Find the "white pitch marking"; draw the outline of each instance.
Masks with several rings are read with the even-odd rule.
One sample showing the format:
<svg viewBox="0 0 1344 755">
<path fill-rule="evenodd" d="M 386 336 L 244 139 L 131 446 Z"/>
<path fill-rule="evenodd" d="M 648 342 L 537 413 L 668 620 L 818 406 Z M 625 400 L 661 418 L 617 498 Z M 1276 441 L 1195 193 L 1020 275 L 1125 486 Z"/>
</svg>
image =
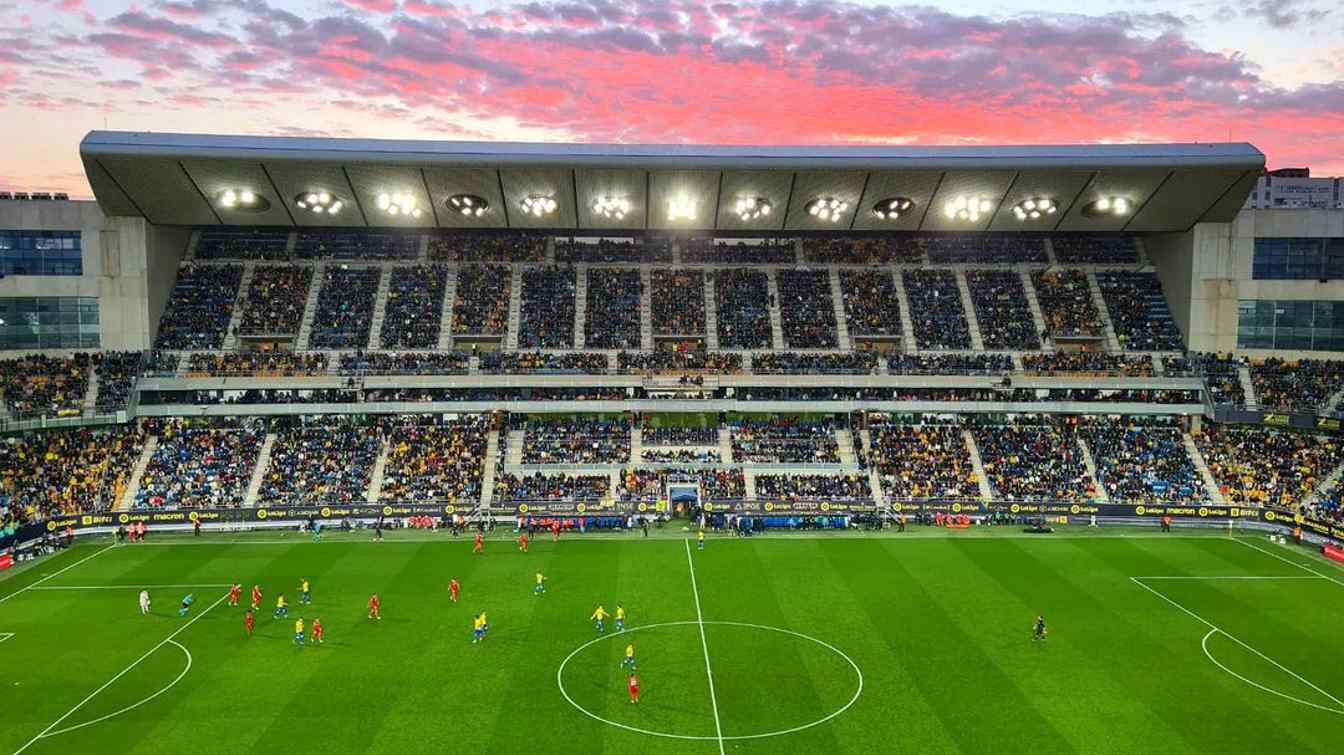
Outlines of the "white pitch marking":
<svg viewBox="0 0 1344 755">
<path fill-rule="evenodd" d="M 0 643 L 13 638 L 15 635 L 15 633 L 10 632 L 6 633 L 0 633 Z"/>
<path fill-rule="evenodd" d="M 151 589 L 180 589 L 203 588 L 231 588 L 232 584 L 172 584 L 170 585 L 112 585 L 90 586 L 74 586 L 60 585 L 36 587 L 30 588 L 39 591 L 86 590 L 128 590 Z"/>
<path fill-rule="evenodd" d="M 1143 580 L 1310 580 L 1327 579 L 1323 576 L 1304 576 L 1288 575 L 1252 576 L 1218 575 L 1220 576 L 1150 576 L 1132 577 L 1132 579 Z"/>
<path fill-rule="evenodd" d="M 0 603 L 3 603 L 11 598 L 35 587 L 91 559 L 117 546 L 110 545 L 82 559 L 36 581 L 14 592 L 8 594 L 0 598 Z"/>
<path fill-rule="evenodd" d="M 176 678 L 167 685 L 149 696 L 137 702 L 113 712 L 92 720 L 49 732 L 42 737 L 52 737 L 92 725 L 109 719 L 134 709 L 156 698 L 174 686 L 191 670 L 193 663 L 192 655 L 187 648 L 174 640 L 169 639 L 167 642 L 179 648 L 186 656 L 187 661 L 186 665 Z"/>
<path fill-rule="evenodd" d="M 1325 711 L 1344 715 L 1344 709 L 1329 708 L 1312 702 L 1288 695 L 1279 691 L 1265 686 L 1241 675 L 1227 667 L 1217 660 L 1208 648 L 1208 639 L 1214 635 L 1221 633 L 1221 630 L 1211 629 L 1204 637 L 1201 644 L 1206 657 L 1220 669 L 1248 684 L 1261 690 L 1288 700 Z"/>
<path fill-rule="evenodd" d="M 40 739 L 46 736 L 62 722 L 81 708 L 101 692 L 137 666 L 152 654 L 164 645 L 168 643 L 225 600 L 228 595 L 223 595 L 213 603 L 148 651 L 91 693 L 41 732 L 15 751 L 14 755 L 19 755 Z"/>
<path fill-rule="evenodd" d="M 1344 581 L 1335 578 L 1317 571 L 1301 563 L 1272 552 L 1244 540 L 1234 538 L 1235 541 L 1253 549 L 1313 574 L 1320 578 L 1328 580 L 1344 586 Z"/>
<path fill-rule="evenodd" d="M 1246 643 L 1205 619 L 1168 596 L 1143 583 L 1140 578 L 1130 577 L 1132 581 L 1198 621 L 1213 630 L 1232 640 L 1261 658 L 1310 687 L 1340 706 L 1342 712 L 1344 712 L 1344 701 L 1340 700 L 1330 693 Z"/>
<path fill-rule="evenodd" d="M 697 623 L 701 637 L 712 707 L 714 715 L 717 739 L 721 755 L 725 754 L 724 740 L 716 698 L 713 676 L 701 608 L 691 552 L 689 546 L 689 539 L 684 539 L 684 544 L 687 557 L 697 616 Z"/>
</svg>

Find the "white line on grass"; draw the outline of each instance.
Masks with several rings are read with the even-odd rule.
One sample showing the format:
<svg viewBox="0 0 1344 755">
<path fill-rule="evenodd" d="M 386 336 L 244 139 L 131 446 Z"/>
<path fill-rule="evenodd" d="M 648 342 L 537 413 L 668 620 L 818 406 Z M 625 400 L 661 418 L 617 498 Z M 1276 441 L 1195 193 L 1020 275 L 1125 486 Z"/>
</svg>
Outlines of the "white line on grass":
<svg viewBox="0 0 1344 755">
<path fill-rule="evenodd" d="M 174 640 L 169 639 L 167 643 L 177 647 L 185 654 L 187 662 L 182 671 L 168 684 L 151 695 L 118 710 L 95 719 L 46 733 L 43 737 L 49 738 L 99 723 L 134 709 L 156 698 L 177 684 L 191 670 L 193 663 L 192 655 L 187 648 Z"/>
<path fill-rule="evenodd" d="M 705 663 L 718 743 L 721 755 L 725 752 L 723 735 L 715 692 L 714 682 L 703 619 L 694 569 L 693 560 L 689 544 L 689 539 L 684 539 L 684 544 L 687 557 L 697 616 L 697 623 L 701 637 Z"/>
<path fill-rule="evenodd" d="M 1328 712 L 1344 715 L 1344 709 L 1332 708 L 1295 697 L 1263 685 L 1242 675 L 1222 664 L 1209 650 L 1208 641 L 1213 635 L 1221 633 L 1221 630 L 1211 629 L 1204 637 L 1201 643 L 1204 653 L 1209 660 L 1222 670 L 1248 684 L 1261 690 L 1291 701 Z"/>
<path fill-rule="evenodd" d="M 161 647 L 168 643 L 225 600 L 228 595 L 222 595 L 213 603 L 148 651 L 91 693 L 68 711 L 49 725 L 41 732 L 15 751 L 14 755 L 19 755 L 40 739 L 46 736 L 63 721 L 71 716 L 96 696 L 132 670 Z"/>
<path fill-rule="evenodd" d="M 1315 570 L 1297 561 L 1272 552 L 1247 541 L 1234 538 L 1234 540 L 1248 547 L 1313 574 L 1320 578 L 1326 579 L 1344 586 L 1344 581 L 1335 578 Z"/>
<path fill-rule="evenodd" d="M 1339 706 L 1340 710 L 1335 712 L 1344 713 L 1344 702 L 1315 684 L 1246 643 L 1205 619 L 1199 615 L 1168 596 L 1146 584 L 1138 577 L 1131 577 L 1131 581 L 1165 601 L 1198 621 L 1213 630 L 1232 640 L 1246 649 L 1328 698 Z"/>
<path fill-rule="evenodd" d="M 232 584 L 162 584 L 158 585 L 107 585 L 85 586 L 52 585 L 30 588 L 37 591 L 88 590 L 128 590 L 151 589 L 188 589 L 231 588 Z"/>
<path fill-rule="evenodd" d="M 0 633 L 0 643 L 13 638 L 15 635 L 15 633 L 10 632 L 6 633 Z"/>
<path fill-rule="evenodd" d="M 1147 576 L 1131 577 L 1131 579 L 1142 580 L 1309 580 L 1326 579 L 1322 576 L 1271 575 L 1267 576 L 1249 576 L 1227 575 L 1203 576 L 1189 576 L 1179 575 L 1177 576 Z"/>
<path fill-rule="evenodd" d="M 14 592 L 8 594 L 0 598 L 0 603 L 3 603 L 11 598 L 35 587 L 91 559 L 117 546 L 109 545 L 104 548 L 74 563 L 67 566 L 52 574 L 46 576 Z"/>
</svg>

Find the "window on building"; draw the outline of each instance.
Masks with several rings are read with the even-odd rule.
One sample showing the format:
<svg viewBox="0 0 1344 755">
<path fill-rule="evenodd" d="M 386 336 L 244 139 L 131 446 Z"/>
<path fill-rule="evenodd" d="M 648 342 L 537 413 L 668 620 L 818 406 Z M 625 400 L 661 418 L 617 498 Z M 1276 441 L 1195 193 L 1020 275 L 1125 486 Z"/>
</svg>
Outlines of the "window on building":
<svg viewBox="0 0 1344 755">
<path fill-rule="evenodd" d="M 81 232 L 77 231 L 54 231 L 0 230 L 0 274 L 11 276 L 27 276 L 46 275 L 77 276 L 82 274 Z"/>
<path fill-rule="evenodd" d="M 99 331 L 99 313 L 97 299 L 93 297 L 27 297 L 23 298 L 0 298 L 0 350 L 16 350 L 70 348 L 98 348 L 100 344 Z"/>
<path fill-rule="evenodd" d="M 1330 301 L 1303 301 L 1241 300 L 1239 304 L 1238 333 L 1238 348 L 1250 348 L 1290 350 L 1344 351 L 1344 302 Z"/>
</svg>

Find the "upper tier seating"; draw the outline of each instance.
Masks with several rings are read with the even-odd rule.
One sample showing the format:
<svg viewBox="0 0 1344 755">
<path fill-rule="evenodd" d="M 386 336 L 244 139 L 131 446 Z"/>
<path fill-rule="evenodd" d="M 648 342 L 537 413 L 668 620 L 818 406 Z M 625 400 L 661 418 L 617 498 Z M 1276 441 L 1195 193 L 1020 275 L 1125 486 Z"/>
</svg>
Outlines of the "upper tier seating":
<svg viewBox="0 0 1344 755">
<path fill-rule="evenodd" d="M 989 349 L 1032 350 L 1040 348 L 1040 340 L 1026 298 L 1021 276 L 1016 271 L 984 270 L 970 270 L 965 274 L 985 347 Z"/>
<path fill-rule="evenodd" d="M 1079 270 L 1044 269 L 1033 271 L 1032 279 L 1047 331 L 1055 338 L 1100 338 L 1104 331 L 1104 323 L 1094 303 L 1086 274 Z"/>
<path fill-rule="evenodd" d="M 704 277 L 699 270 L 672 270 L 658 268 L 651 271 L 651 283 L 650 302 L 653 334 L 658 335 L 702 335 L 706 332 L 705 320 Z"/>
<path fill-rule="evenodd" d="M 312 326 L 310 345 L 314 348 L 344 349 L 363 348 L 368 344 L 374 308 L 382 270 L 375 268 L 359 268 L 349 269 L 342 267 L 327 267 L 324 273 Z"/>
<path fill-rule="evenodd" d="M 1062 234 L 1050 236 L 1056 258 L 1060 264 L 1138 264 L 1138 252 L 1134 237 L 1123 236 L 1088 234 Z"/>
<path fill-rule="evenodd" d="M 163 315 L 160 319 L 155 348 L 166 349 L 216 349 L 222 346 L 238 295 L 243 272 L 242 265 L 201 265 L 183 264 Z"/>
<path fill-rule="evenodd" d="M 834 303 L 831 296 L 830 281 L 826 272 L 791 269 L 781 269 L 777 275 L 777 286 L 780 293 L 780 311 L 785 345 L 795 348 L 835 348 L 837 344 L 837 335 Z"/>
<path fill-rule="evenodd" d="M 1115 331 L 1123 349 L 1133 351 L 1173 351 L 1184 350 L 1181 335 L 1172 317 L 1157 276 L 1151 273 L 1103 272 L 1096 275 L 1113 323 Z"/>
<path fill-rule="evenodd" d="M 972 344 L 968 325 L 955 275 L 951 271 L 938 269 L 904 271 L 903 277 L 916 343 L 919 349 L 970 349 Z"/>
<path fill-rule="evenodd" d="M 286 259 L 289 234 L 283 231 L 274 231 L 240 228 L 221 228 L 200 230 L 194 257 L 201 260 L 231 259 L 236 260 L 279 260 Z"/>
<path fill-rule="evenodd" d="M 902 333 L 902 321 L 898 295 L 892 275 L 886 270 L 842 270 L 840 276 L 848 329 L 851 336 L 871 336 L 900 337 Z"/>
<path fill-rule="evenodd" d="M 455 335 L 502 335 L 507 331 L 512 273 L 508 267 L 493 265 L 468 265 L 461 268 L 458 279 L 456 299 L 453 311 L 452 330 Z"/>
<path fill-rule="evenodd" d="M 640 307 L 642 284 L 640 273 L 632 269 L 590 268 L 588 272 L 588 284 L 586 298 L 585 333 L 586 348 L 603 349 L 639 348 L 641 343 L 640 326 Z"/>
<path fill-rule="evenodd" d="M 521 348 L 572 348 L 574 344 L 575 316 L 575 272 L 572 267 L 552 266 L 550 267 L 525 269 L 523 273 L 522 304 L 518 343 Z"/>
<path fill-rule="evenodd" d="M 420 235 L 403 231 L 345 230 L 302 230 L 297 233 L 293 258 L 300 260 L 345 260 L 362 262 L 404 260 L 414 259 L 419 251 Z"/>
<path fill-rule="evenodd" d="M 258 266 L 255 270 L 246 296 L 239 332 L 244 335 L 273 335 L 296 336 L 302 323 L 307 297 L 313 274 L 313 268 L 305 266 Z"/>
<path fill-rule="evenodd" d="M 486 262 L 517 263 L 540 262 L 545 259 L 547 239 L 544 235 L 521 233 L 446 233 L 429 236 L 427 250 L 428 258 L 432 261 L 473 263 Z"/>
<path fill-rule="evenodd" d="M 752 349 L 769 348 L 771 344 L 771 328 L 769 310 L 771 305 L 766 274 L 760 270 L 748 268 L 734 268 L 713 272 L 714 281 L 719 344 L 721 348 L 737 348 Z"/>
<path fill-rule="evenodd" d="M 431 349 L 436 347 L 439 340 L 447 275 L 447 268 L 441 265 L 419 265 L 407 267 L 396 267 L 391 270 L 386 306 L 380 334 L 382 348 Z"/>
</svg>

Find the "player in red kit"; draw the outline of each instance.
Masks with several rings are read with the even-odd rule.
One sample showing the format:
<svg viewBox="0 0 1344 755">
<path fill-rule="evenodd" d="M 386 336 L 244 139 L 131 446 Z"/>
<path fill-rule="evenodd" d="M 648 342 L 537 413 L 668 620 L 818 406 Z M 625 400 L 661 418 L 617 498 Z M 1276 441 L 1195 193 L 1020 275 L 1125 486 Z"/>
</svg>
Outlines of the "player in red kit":
<svg viewBox="0 0 1344 755">
<path fill-rule="evenodd" d="M 628 682 L 628 689 L 630 697 L 630 702 L 633 704 L 638 704 L 639 700 L 639 678 L 633 673 L 629 675 Z"/>
<path fill-rule="evenodd" d="M 229 599 L 229 605 L 234 607 L 238 606 L 238 602 L 241 591 L 241 585 L 236 583 L 230 587 L 228 599 Z"/>
<path fill-rule="evenodd" d="M 460 586 L 456 578 L 452 578 L 449 585 L 451 602 L 456 603 L 458 602 L 460 591 Z"/>
<path fill-rule="evenodd" d="M 244 622 L 247 635 L 250 636 L 253 634 L 254 624 L 255 624 L 254 615 L 250 609 L 246 613 Z"/>
<path fill-rule="evenodd" d="M 315 644 L 321 644 L 324 640 L 324 630 L 319 618 L 314 618 L 312 626 L 312 638 Z"/>
<path fill-rule="evenodd" d="M 483 553 L 483 535 L 478 531 L 474 539 L 473 553 Z"/>
<path fill-rule="evenodd" d="M 373 593 L 370 598 L 368 604 L 368 617 L 371 619 L 381 620 L 380 609 L 380 601 L 377 593 Z"/>
<path fill-rule="evenodd" d="M 254 585 L 251 592 L 252 604 L 252 610 L 257 611 L 261 603 L 262 595 L 259 585 Z"/>
<path fill-rule="evenodd" d="M 529 540 L 528 534 L 524 531 L 520 536 L 518 542 L 520 551 L 524 552 L 528 552 Z"/>
<path fill-rule="evenodd" d="M 552 533 L 553 537 L 553 541 L 558 541 L 561 527 L 558 519 L 552 521 L 551 528 Z"/>
</svg>

